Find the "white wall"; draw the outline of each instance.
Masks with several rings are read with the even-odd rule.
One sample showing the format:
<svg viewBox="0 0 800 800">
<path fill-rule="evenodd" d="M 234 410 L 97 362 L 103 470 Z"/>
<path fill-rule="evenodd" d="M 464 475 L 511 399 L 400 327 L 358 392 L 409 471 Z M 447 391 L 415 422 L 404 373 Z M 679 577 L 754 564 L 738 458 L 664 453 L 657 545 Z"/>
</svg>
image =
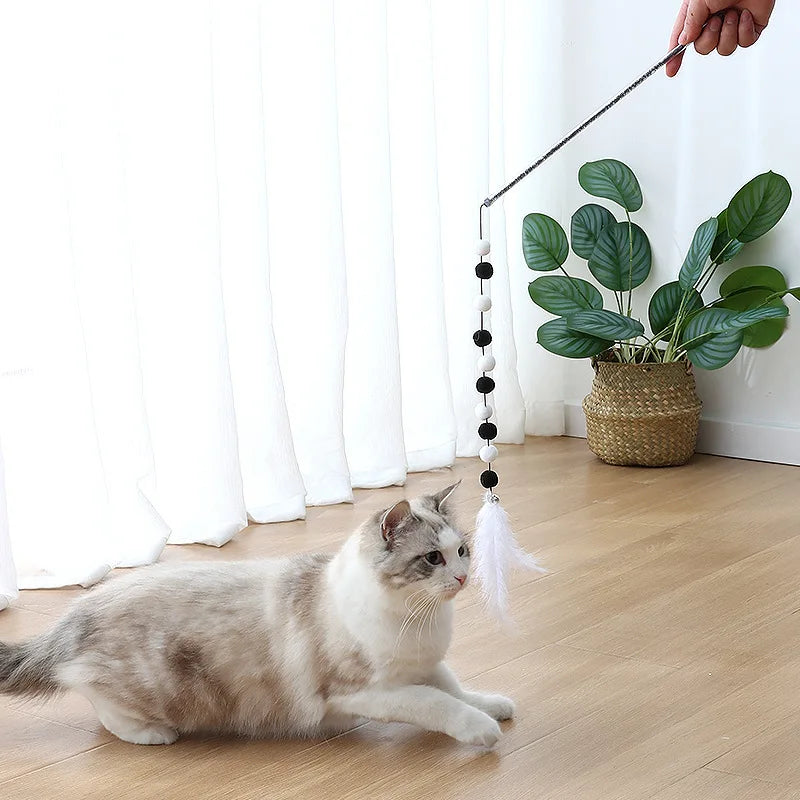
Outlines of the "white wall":
<svg viewBox="0 0 800 800">
<path fill-rule="evenodd" d="M 577 185 L 577 170 L 584 162 L 606 157 L 620 158 L 634 168 L 644 191 L 644 207 L 634 218 L 648 232 L 654 253 L 654 272 L 639 293 L 639 310 L 643 312 L 654 289 L 666 281 L 674 280 L 696 225 L 724 208 L 735 191 L 755 174 L 771 169 L 786 176 L 797 195 L 779 226 L 720 271 L 723 278 L 732 268 L 749 264 L 770 264 L 783 270 L 792 285 L 800 285 L 800 156 L 796 142 L 800 119 L 796 74 L 800 73 L 800 50 L 796 38 L 800 24 L 800 8 L 779 1 L 770 26 L 756 46 L 726 59 L 688 53 L 678 79 L 654 76 L 555 158 L 560 162 L 530 178 L 521 197 L 506 205 L 510 241 L 519 236 L 520 213 L 537 210 L 556 216 L 568 230 L 570 213 L 591 199 Z M 678 0 L 581 2 L 570 0 L 561 4 L 561 28 L 551 29 L 560 44 L 545 43 L 550 58 L 562 71 L 563 86 L 552 85 L 544 127 L 553 139 L 596 109 L 666 52 L 666 42 Z M 791 318 L 784 337 L 769 350 L 743 350 L 730 365 L 717 372 L 699 372 L 697 379 L 704 406 L 700 451 L 800 464 L 800 373 L 797 356 L 800 345 L 800 303 L 789 298 Z M 563 391 L 567 406 L 567 434 L 582 435 L 581 400 L 589 389 L 593 372 L 586 361 L 568 362 L 563 371 Z M 520 324 L 528 326 L 542 319 L 519 302 Z M 535 276 L 517 262 L 511 265 L 516 280 L 528 282 Z M 572 254 L 566 268 L 585 276 L 585 264 Z M 519 358 L 542 358 L 541 353 L 528 356 L 521 345 Z M 528 329 L 529 348 L 536 348 L 533 331 Z"/>
</svg>

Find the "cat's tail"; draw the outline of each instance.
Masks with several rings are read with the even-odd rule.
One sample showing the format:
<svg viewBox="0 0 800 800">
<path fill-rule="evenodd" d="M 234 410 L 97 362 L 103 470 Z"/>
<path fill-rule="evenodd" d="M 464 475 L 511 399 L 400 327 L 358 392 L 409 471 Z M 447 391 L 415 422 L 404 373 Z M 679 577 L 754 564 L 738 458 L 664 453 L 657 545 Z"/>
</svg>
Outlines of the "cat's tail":
<svg viewBox="0 0 800 800">
<path fill-rule="evenodd" d="M 63 659 L 63 653 L 56 636 L 50 633 L 22 643 L 0 643 L 0 693 L 33 696 L 47 696 L 61 690 L 56 674 L 56 669 Z"/>
</svg>

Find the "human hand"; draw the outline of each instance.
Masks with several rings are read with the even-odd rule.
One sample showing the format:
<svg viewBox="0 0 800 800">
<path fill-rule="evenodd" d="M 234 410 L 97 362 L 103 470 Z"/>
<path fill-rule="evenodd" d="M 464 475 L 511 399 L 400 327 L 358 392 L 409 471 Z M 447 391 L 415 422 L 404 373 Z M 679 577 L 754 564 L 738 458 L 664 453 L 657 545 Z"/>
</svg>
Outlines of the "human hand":
<svg viewBox="0 0 800 800">
<path fill-rule="evenodd" d="M 683 0 L 670 39 L 670 50 L 678 44 L 689 44 L 693 42 L 698 53 L 705 55 L 716 49 L 720 55 L 727 56 L 732 54 L 738 46 L 748 47 L 755 43 L 767 25 L 775 4 L 775 0 L 742 0 L 735 2 L 728 0 Z M 666 69 L 667 75 L 671 77 L 677 74 L 683 58 L 682 54 L 668 62 Z"/>
</svg>

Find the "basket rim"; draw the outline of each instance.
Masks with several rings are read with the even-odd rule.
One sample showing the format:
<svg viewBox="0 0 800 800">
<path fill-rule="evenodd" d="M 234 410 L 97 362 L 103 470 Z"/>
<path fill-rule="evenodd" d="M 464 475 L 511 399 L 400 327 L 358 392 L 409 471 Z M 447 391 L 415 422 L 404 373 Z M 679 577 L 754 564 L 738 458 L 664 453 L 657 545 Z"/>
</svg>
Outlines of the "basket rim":
<svg viewBox="0 0 800 800">
<path fill-rule="evenodd" d="M 668 362 L 654 362 L 630 363 L 597 359 L 592 359 L 592 364 L 596 368 L 602 365 L 617 368 L 625 368 L 629 369 L 633 368 L 640 369 L 645 368 L 649 369 L 653 368 L 660 369 L 675 368 L 679 367 L 688 372 L 692 372 L 692 364 L 689 360 L 684 360 Z"/>
</svg>

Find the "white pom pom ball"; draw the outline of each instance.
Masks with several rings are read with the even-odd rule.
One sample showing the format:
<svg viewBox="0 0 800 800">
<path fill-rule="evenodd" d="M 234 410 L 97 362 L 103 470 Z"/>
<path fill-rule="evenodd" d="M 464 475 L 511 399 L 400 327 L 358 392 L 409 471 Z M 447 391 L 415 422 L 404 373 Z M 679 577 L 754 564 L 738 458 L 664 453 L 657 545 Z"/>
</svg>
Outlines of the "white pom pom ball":
<svg viewBox="0 0 800 800">
<path fill-rule="evenodd" d="M 490 251 L 490 242 L 486 239 L 480 239 L 476 244 L 476 251 L 479 256 L 483 256 L 487 255 Z"/>
<path fill-rule="evenodd" d="M 484 445 L 479 452 L 479 456 L 482 461 L 486 463 L 494 462 L 498 456 L 498 449 L 493 445 Z"/>
<path fill-rule="evenodd" d="M 491 298 L 487 295 L 480 295 L 475 298 L 474 303 L 474 307 L 479 311 L 483 313 L 489 311 L 492 306 L 492 302 Z"/>
<path fill-rule="evenodd" d="M 496 359 L 491 355 L 487 354 L 479 357 L 477 364 L 479 372 L 483 373 L 490 372 L 496 367 Z"/>
<path fill-rule="evenodd" d="M 485 420 L 490 418 L 493 413 L 493 409 L 491 405 L 487 404 L 479 403 L 475 408 L 475 414 L 478 419 Z"/>
</svg>

